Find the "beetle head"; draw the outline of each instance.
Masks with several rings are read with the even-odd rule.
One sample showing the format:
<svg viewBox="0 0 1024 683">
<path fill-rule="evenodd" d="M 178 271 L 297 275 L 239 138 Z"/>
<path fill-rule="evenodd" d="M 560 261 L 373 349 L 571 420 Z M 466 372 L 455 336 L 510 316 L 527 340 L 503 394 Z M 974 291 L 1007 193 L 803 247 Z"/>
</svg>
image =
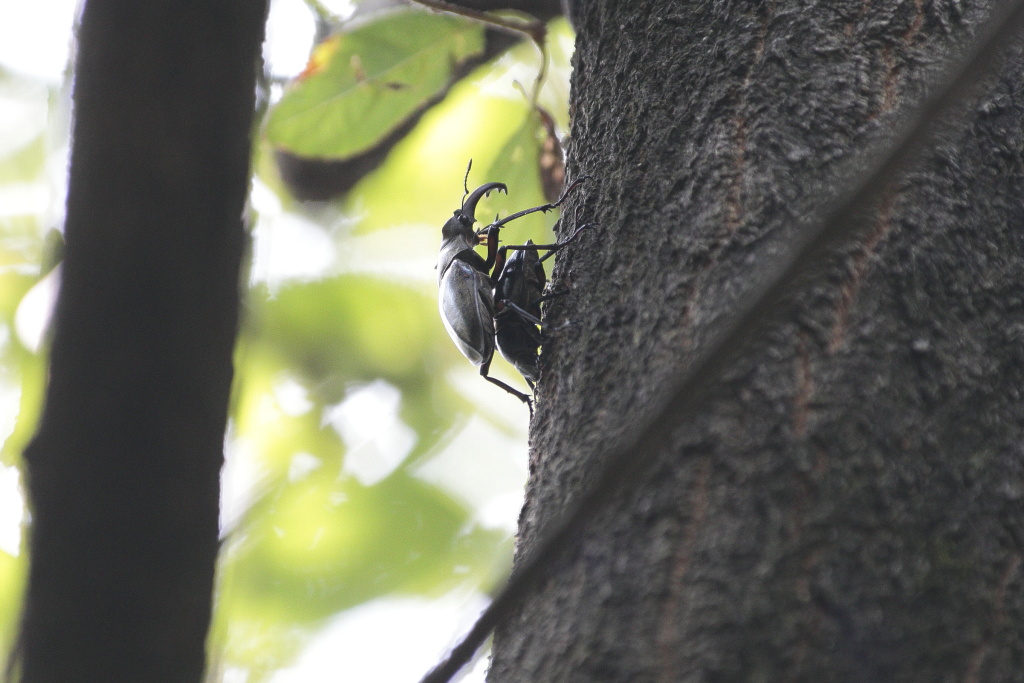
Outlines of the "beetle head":
<svg viewBox="0 0 1024 683">
<path fill-rule="evenodd" d="M 475 237 L 472 231 L 472 226 L 476 222 L 475 213 L 478 202 L 492 191 L 496 190 L 507 193 L 507 187 L 503 183 L 491 182 L 480 186 L 465 198 L 460 209 L 455 211 L 452 218 L 445 223 L 442 230 L 443 241 L 448 241 L 462 236 L 471 244 L 475 244 Z"/>
<path fill-rule="evenodd" d="M 462 205 L 444 225 L 442 229 L 442 244 L 447 245 L 458 242 L 460 249 L 476 246 L 478 240 L 472 228 L 476 221 L 475 214 L 478 202 L 492 191 L 496 190 L 507 193 L 507 188 L 503 183 L 491 182 L 480 186 L 465 198 Z"/>
<path fill-rule="evenodd" d="M 442 241 L 437 265 L 439 282 L 453 258 L 466 249 L 473 249 L 478 243 L 478 238 L 472 227 L 476 221 L 475 214 L 478 202 L 490 192 L 495 190 L 507 193 L 507 188 L 503 183 L 491 182 L 480 186 L 465 198 L 462 205 L 444 225 L 442 229 Z"/>
</svg>

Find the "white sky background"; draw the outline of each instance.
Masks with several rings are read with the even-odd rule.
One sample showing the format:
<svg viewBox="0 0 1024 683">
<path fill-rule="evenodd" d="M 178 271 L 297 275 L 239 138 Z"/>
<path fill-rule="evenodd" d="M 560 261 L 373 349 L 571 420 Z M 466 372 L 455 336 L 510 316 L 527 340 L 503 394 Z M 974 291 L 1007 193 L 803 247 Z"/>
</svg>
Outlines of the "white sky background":
<svg viewBox="0 0 1024 683">
<path fill-rule="evenodd" d="M 275 674 L 272 683 L 315 683 L 340 680 L 409 681 L 418 679 L 470 624 L 487 600 L 482 595 L 460 591 L 436 600 L 384 598 L 340 614 L 313 638 L 294 665 Z M 514 530 L 525 476 L 525 443 L 516 443 L 475 417 L 446 450 L 420 468 L 417 474 L 477 507 L 479 521 L 487 527 Z M 20 77 L 56 88 L 62 83 L 68 63 L 78 0 L 0 0 L 0 67 Z M 256 228 L 255 276 L 273 282 L 320 276 L 330 268 L 334 253 L 333 245 L 324 243 L 324 233 L 294 214 L 284 213 L 257 183 L 254 199 L 266 224 Z M 314 32 L 313 16 L 302 0 L 272 0 L 264 53 L 275 76 L 294 76 L 305 66 Z M 66 148 L 53 155 L 50 187 L 15 187 L 15 195 L 0 197 L 8 208 L 30 200 L 45 224 L 60 223 L 66 177 Z M 24 508 L 17 469 L 0 467 L 0 550 L 17 555 Z M 387 447 L 367 426 L 358 400 L 332 415 L 347 440 L 358 440 L 367 454 L 375 442 Z M 252 473 L 233 465 L 229 446 L 224 508 L 236 516 L 245 504 Z M 25 342 L 41 337 L 53 295 L 44 292 L 25 302 L 27 330 L 16 330 Z M 393 433 L 396 409 L 393 389 L 370 385 L 359 400 L 385 402 L 390 410 L 372 411 L 383 415 L 379 433 Z M 20 135 L 10 122 L 18 119 L 27 103 L 0 98 L 0 150 Z M 20 393 L 17 387 L 0 387 L 0 440 L 9 436 Z M 383 454 L 352 474 L 372 478 L 399 464 L 409 446 L 404 441 L 392 448 L 398 455 Z M 465 459 L 465 440 L 492 444 L 491 452 L 515 453 L 515 458 L 481 458 L 478 448 L 472 461 Z M 352 11 L 348 0 L 324 0 L 324 6 L 343 17 Z M 481 659 L 463 681 L 482 681 L 487 659 Z M 244 683 L 245 673 L 227 671 L 227 683 Z M 457 385 L 475 393 L 478 380 L 475 376 Z M 269 240 L 267 235 L 286 229 L 289 238 Z M 359 430 L 353 429 L 349 411 L 360 421 Z M 346 466 L 360 468 L 358 458 Z M 242 480 L 231 480 L 236 469 Z"/>
</svg>

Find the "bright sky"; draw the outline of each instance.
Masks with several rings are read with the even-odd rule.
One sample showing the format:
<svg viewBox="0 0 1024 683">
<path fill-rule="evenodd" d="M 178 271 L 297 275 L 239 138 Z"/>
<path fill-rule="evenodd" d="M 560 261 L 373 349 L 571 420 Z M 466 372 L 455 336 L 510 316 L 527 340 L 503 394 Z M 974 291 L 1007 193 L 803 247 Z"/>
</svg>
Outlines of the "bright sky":
<svg viewBox="0 0 1024 683">
<path fill-rule="evenodd" d="M 295 665 L 274 675 L 273 683 L 336 681 L 342 673 L 348 680 L 407 681 L 418 679 L 472 622 L 487 601 L 481 595 L 459 592 L 435 600 L 390 598 L 378 600 L 339 615 L 312 639 Z M 33 81 L 56 87 L 62 82 L 70 53 L 78 0 L 0 0 L 0 68 Z M 522 482 L 526 472 L 508 471 L 508 460 L 497 463 L 460 458 L 458 443 L 464 439 L 509 440 L 475 420 L 448 450 L 424 465 L 419 475 L 480 506 L 481 524 L 513 530 L 521 494 L 495 488 L 495 468 L 506 468 L 502 475 Z M 359 456 L 346 463 L 355 476 L 373 481 L 397 466 L 409 447 L 407 437 L 391 423 L 381 426 L 395 444 L 366 429 L 366 410 L 394 419 L 398 405 L 393 387 L 371 385 L 327 417 Z M 313 16 L 302 0 L 273 0 L 267 30 L 266 57 L 275 76 L 293 76 L 305 66 L 314 30 Z M 257 230 L 257 272 L 271 280 L 321 274 L 328 268 L 334 245 L 323 244 L 323 232 L 301 224 L 302 219 L 278 214 L 274 216 L 289 233 L 308 234 L 310 242 L 304 247 L 295 240 L 278 240 L 274 250 L 260 249 L 260 236 Z M 0 550 L 17 555 L 24 508 L 17 469 L 0 467 Z M 45 112 L 32 114 L 33 99 L 15 101 L 0 97 L 0 151 L 17 142 L 19 121 L 45 119 Z M 41 336 L 49 312 L 53 283 L 51 278 L 32 299 L 27 299 L 17 333 L 27 342 Z M 63 156 L 55 159 L 53 198 L 42 188 L 22 187 L 2 202 L 8 207 L 31 200 L 41 214 L 52 209 L 47 205 L 62 202 Z M 0 439 L 10 433 L 20 391 L 0 386 Z M 324 6 L 343 17 L 351 12 L 350 0 L 324 0 Z M 230 482 L 230 463 L 224 484 L 229 499 L 245 487 L 244 482 Z M 477 663 L 464 681 L 483 681 L 486 659 Z M 244 672 L 228 672 L 225 680 L 231 683 L 245 682 Z M 226 511 L 237 516 L 240 500 L 225 500 Z M 524 445 L 507 443 L 506 447 L 524 451 Z M 260 201 L 262 188 L 257 186 L 253 201 Z M 458 479 L 451 476 L 453 469 L 462 473 Z M 45 89 L 39 103 L 45 107 Z"/>
<path fill-rule="evenodd" d="M 34 2 L 23 2 L 19 0 L 0 0 L 0 64 L 15 72 L 54 84 L 59 83 L 67 64 L 77 0 L 46 0 Z"/>
</svg>

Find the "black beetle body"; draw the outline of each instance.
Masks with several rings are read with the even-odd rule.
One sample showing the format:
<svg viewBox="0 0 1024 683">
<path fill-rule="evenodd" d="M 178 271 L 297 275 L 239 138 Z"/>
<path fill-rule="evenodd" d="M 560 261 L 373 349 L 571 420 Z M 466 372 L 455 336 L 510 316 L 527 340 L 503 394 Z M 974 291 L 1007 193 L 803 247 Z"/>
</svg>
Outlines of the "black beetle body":
<svg viewBox="0 0 1024 683">
<path fill-rule="evenodd" d="M 516 250 L 506 262 L 498 278 L 494 295 L 496 304 L 495 329 L 497 346 L 502 356 L 520 372 L 532 388 L 539 376 L 538 351 L 542 341 L 539 325 L 541 316 L 540 304 L 546 282 L 546 275 L 537 250 Z M 532 241 L 528 240 L 525 246 L 533 246 Z"/>
<path fill-rule="evenodd" d="M 496 267 L 500 272 L 495 285 L 495 328 L 497 347 L 503 357 L 517 369 L 532 388 L 539 376 L 539 350 L 543 342 L 543 327 L 541 321 L 541 302 L 568 292 L 564 291 L 545 294 L 546 278 L 543 262 L 574 239 L 584 230 L 594 226 L 587 224 L 579 228 L 565 241 L 552 245 L 536 245 L 529 239 L 525 245 L 503 247 L 499 250 Z M 507 249 L 516 250 L 506 261 L 504 257 Z M 541 249 L 549 252 L 542 257 L 538 254 Z"/>
<path fill-rule="evenodd" d="M 447 331 L 462 353 L 477 367 L 489 362 L 494 350 L 494 338 L 493 321 L 494 309 L 493 292 L 489 272 L 496 256 L 491 253 L 487 261 L 474 250 L 480 239 L 474 229 L 476 204 L 492 190 L 507 191 L 505 185 L 498 183 L 488 183 L 476 189 L 445 224 L 442 230 L 442 241 L 438 260 L 439 310 Z"/>
<path fill-rule="evenodd" d="M 482 185 L 467 196 L 463 204 L 443 226 L 438 261 L 439 310 L 446 329 L 458 348 L 470 362 L 479 367 L 481 376 L 526 403 L 532 415 L 532 403 L 529 396 L 488 375 L 495 347 L 496 323 L 504 329 L 508 338 L 515 334 L 533 335 L 524 343 L 506 342 L 508 348 L 524 348 L 522 372 L 532 387 L 536 376 L 536 355 L 540 345 L 539 316 L 544 276 L 541 262 L 563 245 L 527 245 L 497 248 L 499 229 L 512 220 L 537 211 L 547 211 L 559 206 L 574 188 L 587 178 L 581 178 L 570 185 L 556 202 L 516 212 L 477 231 L 473 230 L 476 207 L 480 199 L 492 191 L 508 192 L 505 184 L 493 182 Z M 541 282 L 538 290 L 530 275 L 519 275 L 519 261 L 531 263 L 525 269 L 539 268 Z M 502 303 L 501 312 L 496 309 L 495 290 L 508 263 L 514 265 L 501 288 Z M 475 247 L 482 243 L 487 245 L 487 259 L 476 252 Z M 536 249 L 550 249 L 549 254 L 539 259 Z M 506 263 L 505 254 L 509 248 L 517 251 Z M 519 323 L 504 315 L 504 310 L 515 316 Z M 526 311 L 530 307 L 537 312 L 536 317 Z M 530 348 L 534 358 L 531 365 L 528 357 Z M 527 252 L 533 256 L 517 257 Z"/>
</svg>

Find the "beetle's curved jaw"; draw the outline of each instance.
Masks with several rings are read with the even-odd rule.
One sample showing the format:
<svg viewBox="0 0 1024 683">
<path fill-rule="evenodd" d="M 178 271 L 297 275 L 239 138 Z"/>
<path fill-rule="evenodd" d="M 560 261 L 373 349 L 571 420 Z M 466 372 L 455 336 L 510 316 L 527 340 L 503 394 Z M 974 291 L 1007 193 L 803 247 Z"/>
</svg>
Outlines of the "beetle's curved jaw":
<svg viewBox="0 0 1024 683">
<path fill-rule="evenodd" d="M 475 212 L 477 204 L 481 199 L 492 191 L 496 190 L 507 194 L 507 186 L 503 183 L 495 182 L 491 182 L 480 186 L 471 193 L 464 199 L 461 210 L 464 217 L 469 219 L 471 223 L 475 221 Z"/>
</svg>

